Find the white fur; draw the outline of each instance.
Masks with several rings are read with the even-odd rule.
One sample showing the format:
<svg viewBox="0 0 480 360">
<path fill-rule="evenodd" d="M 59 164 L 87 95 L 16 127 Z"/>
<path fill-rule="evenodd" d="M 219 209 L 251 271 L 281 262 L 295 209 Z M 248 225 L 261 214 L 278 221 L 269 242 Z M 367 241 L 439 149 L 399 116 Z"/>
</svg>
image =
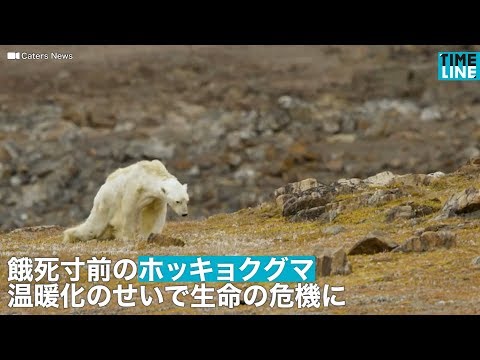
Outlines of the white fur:
<svg viewBox="0 0 480 360">
<path fill-rule="evenodd" d="M 135 240 L 146 240 L 152 234 L 160 234 L 164 228 L 167 210 L 167 203 L 179 215 L 187 216 L 188 212 L 188 205 L 189 198 L 186 184 L 182 185 L 174 176 L 170 174 L 162 163 L 157 160 L 151 161 L 141 161 L 127 167 L 119 169 L 110 174 L 95 196 L 92 210 L 84 223 L 64 231 L 64 242 L 86 241 L 92 239 L 107 239 L 116 238 L 124 241 Z"/>
</svg>

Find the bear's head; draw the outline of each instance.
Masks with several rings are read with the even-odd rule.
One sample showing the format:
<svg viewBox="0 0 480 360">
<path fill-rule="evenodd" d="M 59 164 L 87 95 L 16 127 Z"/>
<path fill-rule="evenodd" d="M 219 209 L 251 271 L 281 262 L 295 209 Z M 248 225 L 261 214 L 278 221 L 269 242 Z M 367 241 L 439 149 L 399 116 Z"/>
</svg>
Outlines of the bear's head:
<svg viewBox="0 0 480 360">
<path fill-rule="evenodd" d="M 177 214 L 183 216 L 188 216 L 188 206 L 189 196 L 187 192 L 187 184 L 181 184 L 177 179 L 173 178 L 165 181 L 162 185 L 161 189 L 165 196 L 168 204 L 174 211 Z"/>
</svg>

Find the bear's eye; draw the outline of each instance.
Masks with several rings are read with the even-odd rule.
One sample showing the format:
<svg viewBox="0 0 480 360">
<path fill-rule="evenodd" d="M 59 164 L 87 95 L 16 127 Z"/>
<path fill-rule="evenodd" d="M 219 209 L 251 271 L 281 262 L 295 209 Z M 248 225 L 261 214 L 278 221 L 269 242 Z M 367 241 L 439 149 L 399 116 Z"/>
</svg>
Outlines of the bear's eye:
<svg viewBox="0 0 480 360">
<path fill-rule="evenodd" d="M 180 204 L 180 201 L 176 201 L 177 204 Z"/>
</svg>

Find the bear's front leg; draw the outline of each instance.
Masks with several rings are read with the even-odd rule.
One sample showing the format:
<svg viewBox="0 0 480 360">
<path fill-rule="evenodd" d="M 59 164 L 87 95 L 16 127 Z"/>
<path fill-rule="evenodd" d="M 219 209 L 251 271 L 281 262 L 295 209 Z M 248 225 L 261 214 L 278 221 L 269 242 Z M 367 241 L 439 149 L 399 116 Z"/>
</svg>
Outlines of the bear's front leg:
<svg viewBox="0 0 480 360">
<path fill-rule="evenodd" d="M 150 232 L 156 235 L 160 235 L 162 232 L 166 222 L 167 208 L 167 204 L 165 201 L 159 208 L 155 222 Z"/>
<path fill-rule="evenodd" d="M 135 241 L 139 218 L 139 212 L 140 210 L 138 206 L 139 194 L 139 190 L 135 187 L 126 187 L 121 203 L 121 208 L 116 210 L 119 212 L 115 215 L 115 222 L 118 229 L 116 233 L 118 239 L 124 242 Z"/>
<path fill-rule="evenodd" d="M 122 229 L 119 237 L 121 241 L 126 242 L 137 241 L 137 226 L 139 217 L 137 210 L 128 210 L 124 215 L 124 219 L 122 225 Z"/>
</svg>

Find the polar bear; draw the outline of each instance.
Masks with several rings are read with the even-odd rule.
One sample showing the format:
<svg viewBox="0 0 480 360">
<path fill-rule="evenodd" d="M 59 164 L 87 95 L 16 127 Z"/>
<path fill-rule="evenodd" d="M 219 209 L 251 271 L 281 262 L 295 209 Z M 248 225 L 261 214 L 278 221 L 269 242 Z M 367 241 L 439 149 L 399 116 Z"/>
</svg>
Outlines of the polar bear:
<svg viewBox="0 0 480 360">
<path fill-rule="evenodd" d="M 86 241 L 92 239 L 110 239 L 114 238 L 126 241 L 147 240 L 151 234 L 161 234 L 165 224 L 168 204 L 178 215 L 188 216 L 188 208 L 189 196 L 187 192 L 187 184 L 181 184 L 176 177 L 169 173 L 165 166 L 158 160 L 149 161 L 144 160 L 124 168 L 119 169 L 110 174 L 95 196 L 92 209 L 87 219 L 81 224 L 64 231 L 64 242 Z"/>
</svg>

